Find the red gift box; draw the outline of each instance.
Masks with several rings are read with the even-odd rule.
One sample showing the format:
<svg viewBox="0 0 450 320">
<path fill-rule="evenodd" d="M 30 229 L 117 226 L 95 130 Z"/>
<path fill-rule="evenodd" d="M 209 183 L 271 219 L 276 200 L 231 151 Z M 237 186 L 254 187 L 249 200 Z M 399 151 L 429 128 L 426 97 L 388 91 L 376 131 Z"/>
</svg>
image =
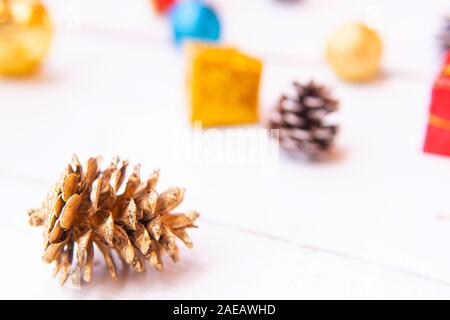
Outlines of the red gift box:
<svg viewBox="0 0 450 320">
<path fill-rule="evenodd" d="M 447 55 L 445 63 L 441 73 L 435 82 L 432 91 L 429 121 L 425 140 L 424 151 L 426 152 L 449 156 L 450 156 L 450 51 Z"/>
</svg>

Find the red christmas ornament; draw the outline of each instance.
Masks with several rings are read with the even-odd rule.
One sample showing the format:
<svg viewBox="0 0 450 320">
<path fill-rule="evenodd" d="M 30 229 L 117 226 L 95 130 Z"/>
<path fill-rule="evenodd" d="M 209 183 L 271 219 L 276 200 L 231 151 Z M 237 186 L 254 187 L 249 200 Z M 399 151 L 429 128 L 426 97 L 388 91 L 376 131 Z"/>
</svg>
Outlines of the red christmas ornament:
<svg viewBox="0 0 450 320">
<path fill-rule="evenodd" d="M 432 92 L 431 101 L 429 120 L 424 149 L 425 152 L 433 153 L 443 155 L 450 156 L 450 54 L 448 52 L 444 66 L 440 74 L 434 84 Z"/>
<path fill-rule="evenodd" d="M 174 3 L 175 5 L 176 0 L 152 0 L 152 3 L 155 10 L 158 14 L 163 14 L 167 12 L 172 6 Z"/>
</svg>

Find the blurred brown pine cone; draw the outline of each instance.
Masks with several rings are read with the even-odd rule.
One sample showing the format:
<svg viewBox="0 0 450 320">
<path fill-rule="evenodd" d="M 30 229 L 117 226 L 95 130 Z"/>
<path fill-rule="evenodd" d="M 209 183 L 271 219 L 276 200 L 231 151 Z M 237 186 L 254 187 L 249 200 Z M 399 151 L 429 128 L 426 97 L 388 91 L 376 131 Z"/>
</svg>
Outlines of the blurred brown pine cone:
<svg viewBox="0 0 450 320">
<path fill-rule="evenodd" d="M 334 125 L 328 125 L 324 124 L 324 117 L 330 113 L 338 110 L 338 101 L 330 97 L 328 89 L 311 81 L 305 85 L 295 82 L 293 83 L 294 90 L 293 94 L 281 96 L 277 104 L 275 109 L 269 119 L 269 129 L 279 129 L 277 136 L 279 138 L 280 146 L 289 152 L 311 160 L 322 160 L 328 156 L 334 145 L 335 137 L 338 131 L 338 127 Z"/>
<path fill-rule="evenodd" d="M 128 163 L 115 157 L 107 169 L 102 172 L 99 168 L 99 159 L 90 158 L 83 169 L 76 156 L 74 156 L 72 162 L 67 166 L 60 179 L 50 191 L 41 208 L 29 210 L 29 221 L 32 226 L 44 225 L 44 249 L 43 260 L 48 263 L 56 262 L 54 275 L 59 274 L 59 280 L 62 286 L 71 274 L 74 282 L 91 280 L 94 257 L 94 244 L 103 255 L 110 275 L 113 279 L 117 278 L 116 267 L 111 253 L 116 250 L 124 265 L 130 265 L 138 272 L 144 271 L 144 262 L 147 261 L 158 270 L 163 270 L 162 254 L 166 251 L 175 263 L 179 260 L 179 251 L 174 239 L 179 238 L 191 249 L 192 243 L 185 229 L 195 227 L 194 223 L 199 214 L 194 211 L 182 214 L 170 213 L 182 202 L 184 190 L 180 188 L 172 188 L 160 195 L 154 190 L 160 174 L 156 170 L 148 179 L 141 181 L 139 166 L 135 166 L 131 174 L 122 188 Z M 74 255 L 77 263 L 72 266 Z"/>
</svg>

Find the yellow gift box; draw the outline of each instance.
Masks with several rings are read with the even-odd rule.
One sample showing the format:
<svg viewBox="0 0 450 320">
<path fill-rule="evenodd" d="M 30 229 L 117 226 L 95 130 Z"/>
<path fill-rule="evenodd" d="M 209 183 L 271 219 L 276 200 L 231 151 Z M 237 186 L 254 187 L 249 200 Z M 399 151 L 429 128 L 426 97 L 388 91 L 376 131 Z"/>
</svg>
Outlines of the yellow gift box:
<svg viewBox="0 0 450 320">
<path fill-rule="evenodd" d="M 233 48 L 192 42 L 187 44 L 188 66 L 188 89 L 190 105 L 190 118 L 193 123 L 199 121 L 206 127 L 210 126 L 231 125 L 257 122 L 259 118 L 258 106 L 260 81 L 262 70 L 262 62 L 258 59 L 246 55 Z"/>
</svg>

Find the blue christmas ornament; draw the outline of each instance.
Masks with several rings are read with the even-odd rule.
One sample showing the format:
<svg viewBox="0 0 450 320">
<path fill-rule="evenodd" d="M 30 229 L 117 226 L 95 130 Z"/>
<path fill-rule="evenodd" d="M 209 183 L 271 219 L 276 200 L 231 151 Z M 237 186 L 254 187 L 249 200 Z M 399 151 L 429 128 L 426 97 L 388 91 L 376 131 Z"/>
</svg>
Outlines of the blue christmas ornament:
<svg viewBox="0 0 450 320">
<path fill-rule="evenodd" d="M 177 46 L 181 45 L 184 40 L 189 39 L 195 39 L 213 42 L 219 40 L 221 31 L 219 18 L 213 9 L 201 1 L 197 0 L 191 0 L 189 1 L 182 1 L 174 5 L 170 13 L 170 18 L 174 40 L 174 41 Z"/>
</svg>

